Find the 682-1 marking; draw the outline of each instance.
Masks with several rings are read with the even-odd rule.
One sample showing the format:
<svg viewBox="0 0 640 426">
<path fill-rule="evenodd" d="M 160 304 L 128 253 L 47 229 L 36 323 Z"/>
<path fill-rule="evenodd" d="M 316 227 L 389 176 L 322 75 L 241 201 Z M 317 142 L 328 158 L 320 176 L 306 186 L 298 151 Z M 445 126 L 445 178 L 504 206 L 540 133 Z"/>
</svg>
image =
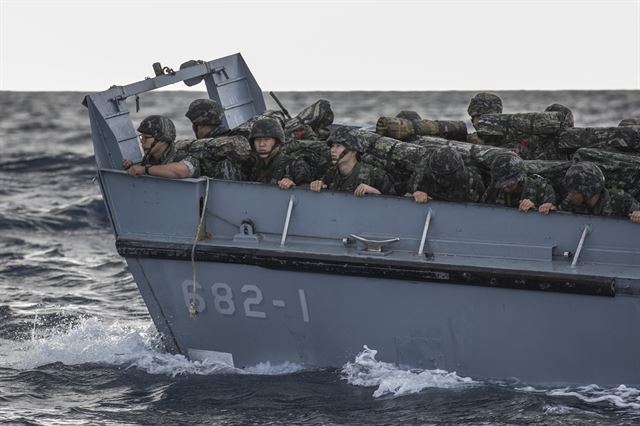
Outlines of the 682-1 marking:
<svg viewBox="0 0 640 426">
<path fill-rule="evenodd" d="M 213 299 L 213 305 L 215 310 L 220 314 L 229 316 L 234 315 L 237 309 L 232 288 L 227 283 L 221 282 L 214 282 L 210 288 Z M 258 309 L 264 298 L 261 290 L 257 285 L 249 284 L 245 284 L 240 288 L 240 292 L 244 297 L 242 304 L 242 310 L 245 316 L 250 318 L 267 319 L 267 313 Z M 196 282 L 196 292 L 194 296 L 193 291 L 193 283 L 190 279 L 182 282 L 182 289 L 185 303 L 188 308 L 194 301 L 199 314 L 206 310 L 207 304 L 204 297 L 199 293 L 203 289 L 201 285 Z M 298 288 L 298 297 L 300 305 L 302 320 L 307 323 L 310 321 L 308 308 L 305 291 Z M 286 309 L 286 304 L 284 300 L 272 299 L 272 306 Z"/>
</svg>

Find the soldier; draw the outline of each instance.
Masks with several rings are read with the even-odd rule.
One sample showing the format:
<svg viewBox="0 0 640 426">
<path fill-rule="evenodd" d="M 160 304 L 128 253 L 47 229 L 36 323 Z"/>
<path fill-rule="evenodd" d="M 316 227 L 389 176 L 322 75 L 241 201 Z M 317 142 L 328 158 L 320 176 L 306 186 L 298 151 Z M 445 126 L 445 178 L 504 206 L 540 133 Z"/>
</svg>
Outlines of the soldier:
<svg viewBox="0 0 640 426">
<path fill-rule="evenodd" d="M 471 118 L 471 122 L 474 128 L 477 130 L 477 124 L 479 120 L 479 116 L 485 114 L 501 114 L 503 111 L 503 106 L 500 97 L 494 94 L 485 92 L 482 92 L 475 95 L 470 101 L 467 112 Z"/>
<path fill-rule="evenodd" d="M 556 198 L 554 189 L 545 179 L 540 176 L 531 177 L 527 176 L 523 160 L 514 153 L 508 153 L 497 156 L 491 166 L 491 184 L 482 197 L 482 202 L 502 205 L 510 207 L 516 207 L 524 213 L 537 206 L 539 212 L 546 215 L 551 211 L 556 209 Z"/>
<path fill-rule="evenodd" d="M 185 149 L 194 156 L 200 159 L 202 174 L 209 177 L 230 180 L 243 180 L 244 176 L 243 167 L 248 165 L 238 164 L 227 157 L 220 161 L 219 157 L 214 159 L 211 151 L 216 149 L 215 143 L 209 140 L 225 136 L 237 139 L 231 143 L 243 145 L 248 143 L 242 135 L 231 136 L 228 130 L 223 125 L 224 110 L 219 103 L 210 99 L 196 99 L 190 104 L 185 116 L 191 121 L 193 130 L 197 140 L 190 143 Z"/>
<path fill-rule="evenodd" d="M 353 192 L 355 196 L 361 197 L 367 194 L 395 194 L 395 190 L 387 173 L 381 169 L 359 161 L 359 156 L 363 151 L 362 143 L 357 134 L 346 126 L 340 126 L 332 131 L 327 143 L 330 147 L 331 158 L 333 166 L 322 179 L 313 181 L 310 186 L 311 190 L 318 192 L 326 188 L 336 191 L 344 191 Z"/>
<path fill-rule="evenodd" d="M 123 160 L 123 166 L 130 176 L 138 176 L 143 174 L 171 178 L 199 177 L 200 169 L 198 159 L 183 152 L 178 152 L 174 143 L 176 136 L 175 126 L 169 118 L 158 115 L 154 115 L 144 118 L 137 129 L 140 134 L 139 138 L 145 154 L 140 164 L 134 164 L 128 159 Z"/>
<path fill-rule="evenodd" d="M 587 214 L 603 216 L 628 216 L 633 223 L 640 223 L 640 203 L 624 191 L 610 191 L 605 188 L 605 178 L 598 166 L 592 162 L 584 161 L 572 165 L 567 171 L 564 180 L 568 193 L 565 199 L 560 204 L 559 209 L 581 214 Z"/>
<path fill-rule="evenodd" d="M 282 189 L 288 189 L 297 185 L 309 183 L 310 179 L 310 168 L 301 158 L 294 159 L 281 152 L 281 148 L 285 141 L 285 137 L 283 129 L 279 122 L 272 118 L 263 118 L 256 121 L 252 127 L 249 139 L 250 144 L 257 157 L 249 180 L 257 182 L 277 184 Z"/>
<path fill-rule="evenodd" d="M 480 172 L 473 166 L 465 167 L 462 157 L 454 148 L 448 146 L 439 148 L 425 156 L 410 179 L 408 189 L 417 203 L 425 203 L 432 198 L 449 201 L 479 202 L 485 190 Z"/>
<path fill-rule="evenodd" d="M 212 138 L 225 135 L 228 131 L 222 125 L 224 111 L 218 102 L 210 99 L 195 99 L 189 106 L 188 110 L 185 115 L 191 122 L 196 139 Z"/>
</svg>

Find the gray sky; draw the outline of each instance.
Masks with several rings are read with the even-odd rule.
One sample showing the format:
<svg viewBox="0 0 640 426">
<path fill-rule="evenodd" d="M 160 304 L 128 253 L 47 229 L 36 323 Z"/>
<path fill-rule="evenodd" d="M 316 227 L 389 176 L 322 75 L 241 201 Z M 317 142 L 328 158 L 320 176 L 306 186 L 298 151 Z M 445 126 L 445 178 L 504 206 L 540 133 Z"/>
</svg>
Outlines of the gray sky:
<svg viewBox="0 0 640 426">
<path fill-rule="evenodd" d="M 113 84 L 128 84 L 153 74 L 151 64 L 157 61 L 176 69 L 187 59 L 213 59 L 240 51 L 263 90 L 433 90 L 582 89 L 640 89 L 640 0 L 612 1 L 339 1 L 284 1 L 278 2 L 236 1 L 58 1 L 0 0 L 0 90 L 102 90 Z M 182 84 L 174 89 L 186 90 Z"/>
</svg>

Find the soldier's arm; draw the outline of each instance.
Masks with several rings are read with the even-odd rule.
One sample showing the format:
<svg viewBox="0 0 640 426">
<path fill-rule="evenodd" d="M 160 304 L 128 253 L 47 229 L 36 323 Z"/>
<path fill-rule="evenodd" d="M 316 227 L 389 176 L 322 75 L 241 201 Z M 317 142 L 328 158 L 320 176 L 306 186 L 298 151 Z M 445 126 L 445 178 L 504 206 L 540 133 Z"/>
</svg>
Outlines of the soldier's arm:
<svg viewBox="0 0 640 426">
<path fill-rule="evenodd" d="M 191 177 L 196 177 L 197 171 L 195 166 L 187 160 L 182 160 L 180 161 L 161 165 L 147 166 L 145 172 L 149 175 L 176 179 Z"/>
</svg>

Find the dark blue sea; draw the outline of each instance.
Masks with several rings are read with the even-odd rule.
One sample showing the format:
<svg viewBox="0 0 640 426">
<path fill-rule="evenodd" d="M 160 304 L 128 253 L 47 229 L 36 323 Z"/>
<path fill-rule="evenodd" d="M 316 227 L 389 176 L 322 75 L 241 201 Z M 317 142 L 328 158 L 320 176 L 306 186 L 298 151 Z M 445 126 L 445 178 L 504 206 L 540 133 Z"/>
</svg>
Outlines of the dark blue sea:
<svg viewBox="0 0 640 426">
<path fill-rule="evenodd" d="M 613 388 L 590 386 L 554 389 L 534 388 L 515 382 L 496 382 L 477 377 L 460 377 L 455 372 L 408 370 L 375 360 L 375 348 L 364 349 L 353 361 L 334 369 L 309 370 L 295 364 L 272 365 L 265 362 L 242 371 L 193 361 L 165 352 L 124 260 L 118 256 L 97 183 L 92 182 L 95 175 L 87 111 L 80 105 L 83 93 L 0 92 L 0 423 L 9 424 L 403 424 L 640 424 L 640 389 L 624 385 Z M 424 118 L 466 120 L 466 106 L 473 92 L 293 92 L 280 94 L 282 102 L 294 113 L 319 98 L 330 99 L 338 123 L 373 125 L 379 115 L 394 115 L 403 108 L 417 110 Z M 577 126 L 614 126 L 623 118 L 640 117 L 640 91 L 553 92 L 500 92 L 507 112 L 540 111 L 552 103 L 562 103 L 573 110 Z M 202 93 L 165 91 L 140 97 L 141 111 L 133 115 L 136 125 L 146 114 L 166 114 L 176 122 L 179 138 L 191 137 L 190 124 L 183 115 L 189 103 Z"/>
</svg>

